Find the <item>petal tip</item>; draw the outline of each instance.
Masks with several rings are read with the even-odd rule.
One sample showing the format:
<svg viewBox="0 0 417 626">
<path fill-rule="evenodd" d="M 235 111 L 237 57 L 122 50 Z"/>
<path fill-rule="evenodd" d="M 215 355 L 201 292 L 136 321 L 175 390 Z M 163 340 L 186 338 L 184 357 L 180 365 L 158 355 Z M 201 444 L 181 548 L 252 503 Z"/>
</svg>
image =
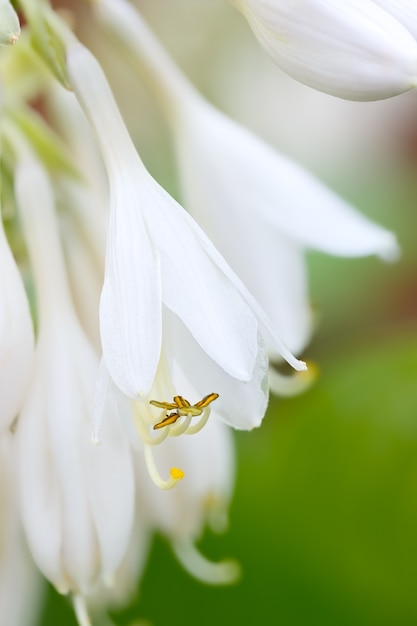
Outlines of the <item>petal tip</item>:
<svg viewBox="0 0 417 626">
<path fill-rule="evenodd" d="M 385 239 L 382 243 L 380 251 L 378 252 L 378 256 L 384 261 L 390 263 L 396 262 L 400 258 L 401 254 L 401 250 L 395 235 L 391 233 L 387 233 Z"/>
</svg>

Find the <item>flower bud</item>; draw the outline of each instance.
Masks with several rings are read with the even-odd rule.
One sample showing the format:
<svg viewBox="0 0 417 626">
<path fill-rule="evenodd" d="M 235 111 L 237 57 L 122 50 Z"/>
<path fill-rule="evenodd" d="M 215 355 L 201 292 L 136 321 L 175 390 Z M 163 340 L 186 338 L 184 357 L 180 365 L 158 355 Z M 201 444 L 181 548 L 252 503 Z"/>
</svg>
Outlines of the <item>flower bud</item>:
<svg viewBox="0 0 417 626">
<path fill-rule="evenodd" d="M 293 2 L 286 0 L 230 0 L 244 15 L 258 40 L 280 68 L 297 80 L 316 89 L 345 99 L 363 101 L 384 99 L 411 90 L 417 84 L 417 43 L 408 30 L 399 22 L 401 9 L 388 12 L 369 0 L 346 0 L 342 2 L 334 0 L 300 0 Z M 383 0 L 379 5 L 395 4 Z M 405 15 L 407 2 L 402 2 L 403 10 Z"/>
<path fill-rule="evenodd" d="M 18 17 L 14 9 L 9 0 L 0 0 L 0 45 L 12 45 L 16 43 L 20 36 L 20 26 Z"/>
</svg>

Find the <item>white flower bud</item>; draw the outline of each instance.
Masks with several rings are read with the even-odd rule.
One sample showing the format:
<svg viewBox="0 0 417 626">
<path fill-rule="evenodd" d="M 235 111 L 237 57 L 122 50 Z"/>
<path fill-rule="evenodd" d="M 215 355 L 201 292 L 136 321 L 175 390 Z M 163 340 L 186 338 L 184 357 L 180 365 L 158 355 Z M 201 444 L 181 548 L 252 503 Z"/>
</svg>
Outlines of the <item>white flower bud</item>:
<svg viewBox="0 0 417 626">
<path fill-rule="evenodd" d="M 258 40 L 281 69 L 294 78 L 316 89 L 345 99 L 362 101 L 384 99 L 410 90 L 417 85 L 417 43 L 410 33 L 395 17 L 400 18 L 400 13 L 406 13 L 406 2 L 400 3 L 403 7 L 389 13 L 370 0 L 298 0 L 231 0 L 232 4 L 244 15 Z M 395 4 L 382 0 L 382 6 Z"/>
<path fill-rule="evenodd" d="M 0 0 L 0 45 L 12 45 L 16 43 L 20 36 L 20 26 L 18 17 L 14 9 L 9 0 Z"/>
</svg>

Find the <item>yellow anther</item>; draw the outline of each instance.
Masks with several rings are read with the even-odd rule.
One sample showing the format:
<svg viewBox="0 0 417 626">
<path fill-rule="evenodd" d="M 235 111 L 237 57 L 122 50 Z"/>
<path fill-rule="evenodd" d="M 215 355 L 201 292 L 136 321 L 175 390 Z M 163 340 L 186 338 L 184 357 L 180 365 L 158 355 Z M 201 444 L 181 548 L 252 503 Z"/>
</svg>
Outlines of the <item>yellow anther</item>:
<svg viewBox="0 0 417 626">
<path fill-rule="evenodd" d="M 197 407 L 202 409 L 208 406 L 208 405 L 219 397 L 219 394 L 215 393 L 212 393 L 207 395 L 201 400 L 194 405 L 194 407 Z"/>
<path fill-rule="evenodd" d="M 174 403 L 162 402 L 154 400 L 150 400 L 149 403 L 154 406 L 165 409 L 168 412 L 174 409 L 174 413 L 167 415 L 164 419 L 153 426 L 155 430 L 174 423 L 181 417 L 186 416 L 190 416 L 194 417 L 202 414 L 204 410 L 208 405 L 220 396 L 216 393 L 212 393 L 205 396 L 204 398 L 193 405 L 182 396 L 175 396 L 173 399 Z"/>
<path fill-rule="evenodd" d="M 178 405 L 174 403 L 161 402 L 154 400 L 150 400 L 149 403 L 150 404 L 156 407 L 166 409 L 167 411 L 172 410 L 178 408 Z"/>
<path fill-rule="evenodd" d="M 170 470 L 170 475 L 172 479 L 177 480 L 181 480 L 183 479 L 185 474 L 184 473 L 181 469 L 174 467 L 173 466 Z"/>
<path fill-rule="evenodd" d="M 191 406 L 190 402 L 183 397 L 181 396 L 175 396 L 173 399 L 173 400 L 178 408 L 187 408 Z"/>
<path fill-rule="evenodd" d="M 175 423 L 181 416 L 177 413 L 173 413 L 164 418 L 164 419 L 153 426 L 153 429 L 156 430 L 161 428 Z"/>
</svg>

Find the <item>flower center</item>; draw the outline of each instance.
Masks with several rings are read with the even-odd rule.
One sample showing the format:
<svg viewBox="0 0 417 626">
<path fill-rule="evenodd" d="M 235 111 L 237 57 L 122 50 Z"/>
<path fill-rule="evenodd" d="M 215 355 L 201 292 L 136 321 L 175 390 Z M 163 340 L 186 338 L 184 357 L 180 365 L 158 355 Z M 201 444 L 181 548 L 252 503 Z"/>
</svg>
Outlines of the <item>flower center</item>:
<svg viewBox="0 0 417 626">
<path fill-rule="evenodd" d="M 133 402 L 133 413 L 135 426 L 144 446 L 145 460 L 149 474 L 155 484 L 162 489 L 170 489 L 180 480 L 184 477 L 184 472 L 178 468 L 171 468 L 170 477 L 166 480 L 161 478 L 156 466 L 152 448 L 160 443 L 169 436 L 175 437 L 184 434 L 194 434 L 200 431 L 207 422 L 210 415 L 210 404 L 220 396 L 216 393 L 210 393 L 194 404 L 190 403 L 187 399 L 179 395 L 173 396 L 173 402 L 150 400 L 149 405 L 162 409 L 159 416 L 155 417 L 145 403 Z M 193 417 L 199 417 L 198 421 L 193 424 L 190 423 Z M 160 431 L 156 435 L 151 431 Z"/>
</svg>

